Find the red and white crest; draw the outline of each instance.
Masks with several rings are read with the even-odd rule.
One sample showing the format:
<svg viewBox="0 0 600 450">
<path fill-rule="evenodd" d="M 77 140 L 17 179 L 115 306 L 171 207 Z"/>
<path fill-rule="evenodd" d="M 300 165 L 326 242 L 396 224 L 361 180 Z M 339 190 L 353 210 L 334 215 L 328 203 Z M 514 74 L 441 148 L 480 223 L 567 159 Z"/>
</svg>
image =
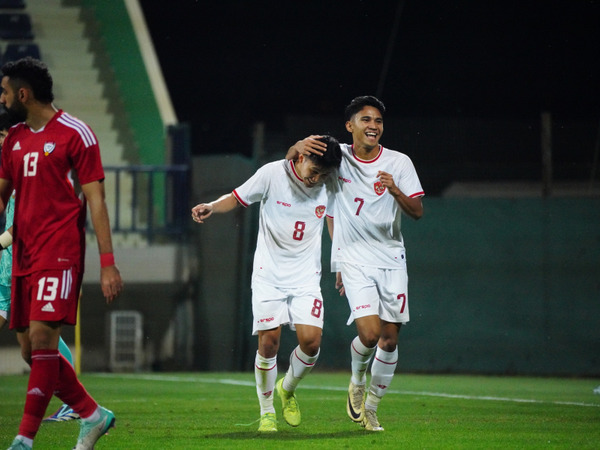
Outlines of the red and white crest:
<svg viewBox="0 0 600 450">
<path fill-rule="evenodd" d="M 44 155 L 47 156 L 55 150 L 56 144 L 55 142 L 46 142 L 44 145 Z"/>
<path fill-rule="evenodd" d="M 321 205 L 316 207 L 315 212 L 316 216 L 320 219 L 323 217 L 326 207 L 323 205 Z"/>
<path fill-rule="evenodd" d="M 380 196 L 385 192 L 386 188 L 381 182 L 382 181 L 376 181 L 374 184 L 374 190 L 376 194 Z"/>
</svg>

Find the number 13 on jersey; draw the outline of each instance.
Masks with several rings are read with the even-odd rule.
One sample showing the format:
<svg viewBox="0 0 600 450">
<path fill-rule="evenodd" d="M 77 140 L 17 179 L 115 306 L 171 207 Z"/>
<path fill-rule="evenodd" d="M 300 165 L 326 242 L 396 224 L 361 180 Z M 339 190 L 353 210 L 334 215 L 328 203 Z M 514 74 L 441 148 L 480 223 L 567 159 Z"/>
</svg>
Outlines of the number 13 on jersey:
<svg viewBox="0 0 600 450">
<path fill-rule="evenodd" d="M 37 167 L 38 163 L 39 153 L 27 153 L 24 157 L 24 177 L 36 176 L 37 172 Z"/>
</svg>

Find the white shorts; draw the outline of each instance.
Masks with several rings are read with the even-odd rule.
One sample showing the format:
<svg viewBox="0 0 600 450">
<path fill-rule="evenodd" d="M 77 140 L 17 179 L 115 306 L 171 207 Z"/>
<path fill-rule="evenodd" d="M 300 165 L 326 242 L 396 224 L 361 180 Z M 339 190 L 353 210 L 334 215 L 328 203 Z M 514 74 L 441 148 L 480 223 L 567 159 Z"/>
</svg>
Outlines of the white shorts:
<svg viewBox="0 0 600 450">
<path fill-rule="evenodd" d="M 354 319 L 371 315 L 378 315 L 380 319 L 393 323 L 407 323 L 409 319 L 408 296 L 408 280 L 407 271 L 403 269 L 383 269 L 346 263 L 340 263 L 340 269 L 345 292 L 351 311 L 347 324 L 350 325 Z"/>
<path fill-rule="evenodd" d="M 323 329 L 324 307 L 320 287 L 286 288 L 281 288 L 254 281 L 252 287 L 253 335 L 257 335 L 259 330 L 267 330 L 288 324 L 291 330 L 295 330 L 295 324 L 310 325 Z"/>
</svg>

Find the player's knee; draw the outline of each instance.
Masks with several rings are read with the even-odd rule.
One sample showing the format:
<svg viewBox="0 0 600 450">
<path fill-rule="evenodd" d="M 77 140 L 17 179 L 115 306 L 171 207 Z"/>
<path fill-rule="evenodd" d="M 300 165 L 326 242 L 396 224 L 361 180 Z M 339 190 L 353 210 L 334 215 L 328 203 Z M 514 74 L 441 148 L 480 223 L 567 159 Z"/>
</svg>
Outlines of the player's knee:
<svg viewBox="0 0 600 450">
<path fill-rule="evenodd" d="M 260 342 L 259 347 L 259 354 L 264 357 L 269 358 L 273 357 L 277 354 L 279 347 L 279 339 L 271 337 L 263 337 Z"/>
<path fill-rule="evenodd" d="M 397 345 L 397 339 L 386 338 L 382 337 L 379 342 L 378 344 L 381 349 L 387 352 L 392 352 L 396 349 Z"/>
<path fill-rule="evenodd" d="M 367 331 L 362 333 L 359 337 L 362 344 L 369 348 L 373 348 L 378 342 L 380 337 L 378 333 L 374 330 L 369 330 Z"/>
<path fill-rule="evenodd" d="M 398 335 L 400 328 L 400 326 L 396 324 L 388 324 L 383 327 L 382 331 L 381 336 L 378 343 L 380 348 L 385 351 L 390 352 L 394 351 L 397 347 Z"/>
<path fill-rule="evenodd" d="M 31 356 L 31 352 L 30 351 L 25 349 L 21 349 L 21 355 L 23 360 L 30 366 L 31 366 L 32 362 Z"/>
<path fill-rule="evenodd" d="M 300 343 L 300 348 L 302 352 L 311 357 L 317 355 L 319 351 L 320 345 L 320 339 L 312 339 L 314 340 L 307 341 Z"/>
</svg>

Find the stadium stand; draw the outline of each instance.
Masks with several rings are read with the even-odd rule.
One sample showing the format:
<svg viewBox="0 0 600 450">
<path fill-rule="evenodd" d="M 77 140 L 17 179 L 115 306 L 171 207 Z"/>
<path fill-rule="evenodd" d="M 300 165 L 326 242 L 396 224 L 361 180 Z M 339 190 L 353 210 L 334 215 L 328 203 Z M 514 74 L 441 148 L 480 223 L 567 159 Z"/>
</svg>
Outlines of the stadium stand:
<svg viewBox="0 0 600 450">
<path fill-rule="evenodd" d="M 39 47 L 36 43 L 8 43 L 4 51 L 4 55 L 0 59 L 4 63 L 11 61 L 15 61 L 21 58 L 25 57 L 30 56 L 37 59 L 41 59 L 41 53 Z"/>
<path fill-rule="evenodd" d="M 0 13 L 0 38 L 8 40 L 14 39 L 15 40 L 21 39 L 26 40 L 30 40 L 34 38 L 34 35 L 32 29 L 31 17 L 26 13 Z"/>
<path fill-rule="evenodd" d="M 24 0 L 0 0 L 0 9 L 24 9 L 26 5 Z"/>
</svg>

